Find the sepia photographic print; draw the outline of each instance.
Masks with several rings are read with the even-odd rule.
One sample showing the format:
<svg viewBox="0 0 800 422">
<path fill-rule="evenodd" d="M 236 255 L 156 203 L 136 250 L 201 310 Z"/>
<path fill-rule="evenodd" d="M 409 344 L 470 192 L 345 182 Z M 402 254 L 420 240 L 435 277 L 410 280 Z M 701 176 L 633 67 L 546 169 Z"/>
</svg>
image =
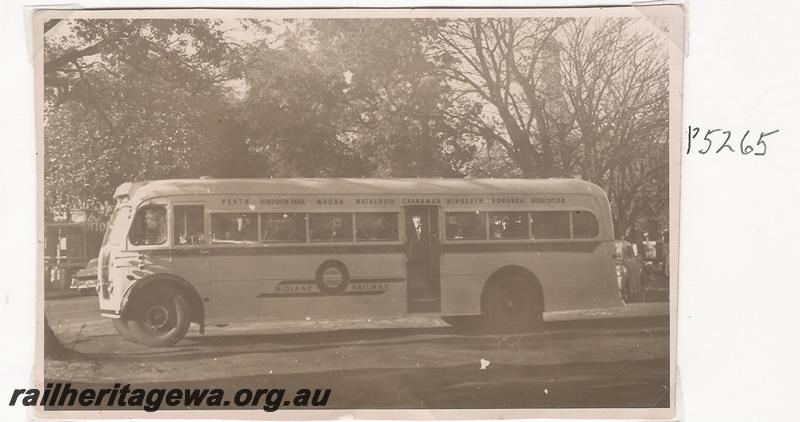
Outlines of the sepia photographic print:
<svg viewBox="0 0 800 422">
<path fill-rule="evenodd" d="M 683 8 L 667 6 L 555 9 L 37 10 L 32 18 L 37 89 L 40 237 L 39 328 L 35 390 L 14 393 L 42 418 L 198 418 L 275 419 L 674 418 L 676 407 L 676 330 L 683 36 Z"/>
</svg>

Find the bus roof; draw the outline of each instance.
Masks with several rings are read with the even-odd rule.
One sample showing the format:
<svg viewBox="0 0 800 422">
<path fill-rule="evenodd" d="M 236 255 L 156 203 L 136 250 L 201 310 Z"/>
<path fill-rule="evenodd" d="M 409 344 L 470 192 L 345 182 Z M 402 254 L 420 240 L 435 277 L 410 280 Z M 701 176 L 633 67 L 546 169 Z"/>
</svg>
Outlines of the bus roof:
<svg viewBox="0 0 800 422">
<path fill-rule="evenodd" d="M 179 179 L 126 183 L 120 186 L 115 193 L 115 197 L 128 195 L 134 201 L 143 201 L 158 197 L 180 195 L 232 194 L 247 195 L 251 194 L 278 195 L 326 194 L 384 195 L 399 194 L 417 195 L 500 194 L 545 194 L 556 193 L 567 194 L 574 193 L 605 197 L 604 191 L 595 184 L 577 179 L 492 179 L 396 178 L 390 179 L 358 178 L 272 178 L 268 179 Z"/>
</svg>

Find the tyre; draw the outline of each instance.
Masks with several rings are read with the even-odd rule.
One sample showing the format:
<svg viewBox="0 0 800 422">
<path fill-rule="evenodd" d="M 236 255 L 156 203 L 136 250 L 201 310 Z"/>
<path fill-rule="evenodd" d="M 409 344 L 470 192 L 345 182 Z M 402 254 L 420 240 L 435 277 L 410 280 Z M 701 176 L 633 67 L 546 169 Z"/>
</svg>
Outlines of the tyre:
<svg viewBox="0 0 800 422">
<path fill-rule="evenodd" d="M 484 325 L 490 330 L 503 333 L 516 332 L 529 332 L 540 328 L 543 323 L 542 299 L 537 291 L 529 281 L 519 276 L 508 276 L 490 283 L 483 297 L 483 313 Z"/>
<path fill-rule="evenodd" d="M 184 337 L 190 326 L 189 308 L 185 299 L 181 294 L 172 288 L 158 287 L 152 287 L 138 293 L 136 303 L 132 303 L 134 307 L 126 318 L 114 320 L 115 329 L 123 338 L 152 347 L 168 347 L 174 345 Z"/>
<path fill-rule="evenodd" d="M 112 323 L 114 327 L 116 332 L 124 339 L 129 341 L 138 343 L 140 342 L 138 336 L 137 332 L 133 325 L 133 321 L 129 319 L 125 318 L 118 318 L 116 319 L 112 319 Z"/>
</svg>

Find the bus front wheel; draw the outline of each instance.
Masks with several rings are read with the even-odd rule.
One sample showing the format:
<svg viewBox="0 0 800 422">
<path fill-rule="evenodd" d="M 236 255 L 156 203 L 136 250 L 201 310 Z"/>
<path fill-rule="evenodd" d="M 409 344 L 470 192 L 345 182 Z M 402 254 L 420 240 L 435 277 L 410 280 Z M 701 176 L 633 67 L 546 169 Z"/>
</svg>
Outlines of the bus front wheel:
<svg viewBox="0 0 800 422">
<path fill-rule="evenodd" d="M 116 331 L 120 336 L 126 340 L 133 342 L 140 342 L 137 331 L 135 330 L 133 321 L 129 319 L 125 318 L 118 318 L 116 319 L 112 319 L 112 323 Z"/>
<path fill-rule="evenodd" d="M 484 310 L 483 315 L 486 327 L 493 331 L 500 332 L 529 332 L 540 328 L 543 322 L 543 310 L 536 290 L 525 278 L 518 276 L 509 276 L 491 283 L 484 294 L 483 306 Z"/>
<path fill-rule="evenodd" d="M 168 347 L 174 345 L 184 337 L 190 326 L 189 307 L 184 297 L 178 292 L 171 288 L 159 288 L 149 288 L 139 293 L 139 299 L 128 318 L 114 319 L 114 325 L 117 331 L 123 338 L 152 347 Z"/>
</svg>

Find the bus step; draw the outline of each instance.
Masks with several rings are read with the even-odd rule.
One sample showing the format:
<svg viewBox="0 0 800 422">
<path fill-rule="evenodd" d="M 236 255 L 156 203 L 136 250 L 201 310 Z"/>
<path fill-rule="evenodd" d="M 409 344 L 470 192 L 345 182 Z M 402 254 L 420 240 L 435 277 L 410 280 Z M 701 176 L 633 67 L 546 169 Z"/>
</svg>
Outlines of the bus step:
<svg viewBox="0 0 800 422">
<path fill-rule="evenodd" d="M 425 302 L 419 301 L 409 301 L 408 306 L 408 312 L 413 313 L 432 313 L 440 311 L 440 306 L 438 302 L 434 300 L 430 302 L 426 301 Z"/>
<path fill-rule="evenodd" d="M 410 298 L 409 301 L 414 302 L 438 302 L 438 299 L 436 298 Z"/>
</svg>

